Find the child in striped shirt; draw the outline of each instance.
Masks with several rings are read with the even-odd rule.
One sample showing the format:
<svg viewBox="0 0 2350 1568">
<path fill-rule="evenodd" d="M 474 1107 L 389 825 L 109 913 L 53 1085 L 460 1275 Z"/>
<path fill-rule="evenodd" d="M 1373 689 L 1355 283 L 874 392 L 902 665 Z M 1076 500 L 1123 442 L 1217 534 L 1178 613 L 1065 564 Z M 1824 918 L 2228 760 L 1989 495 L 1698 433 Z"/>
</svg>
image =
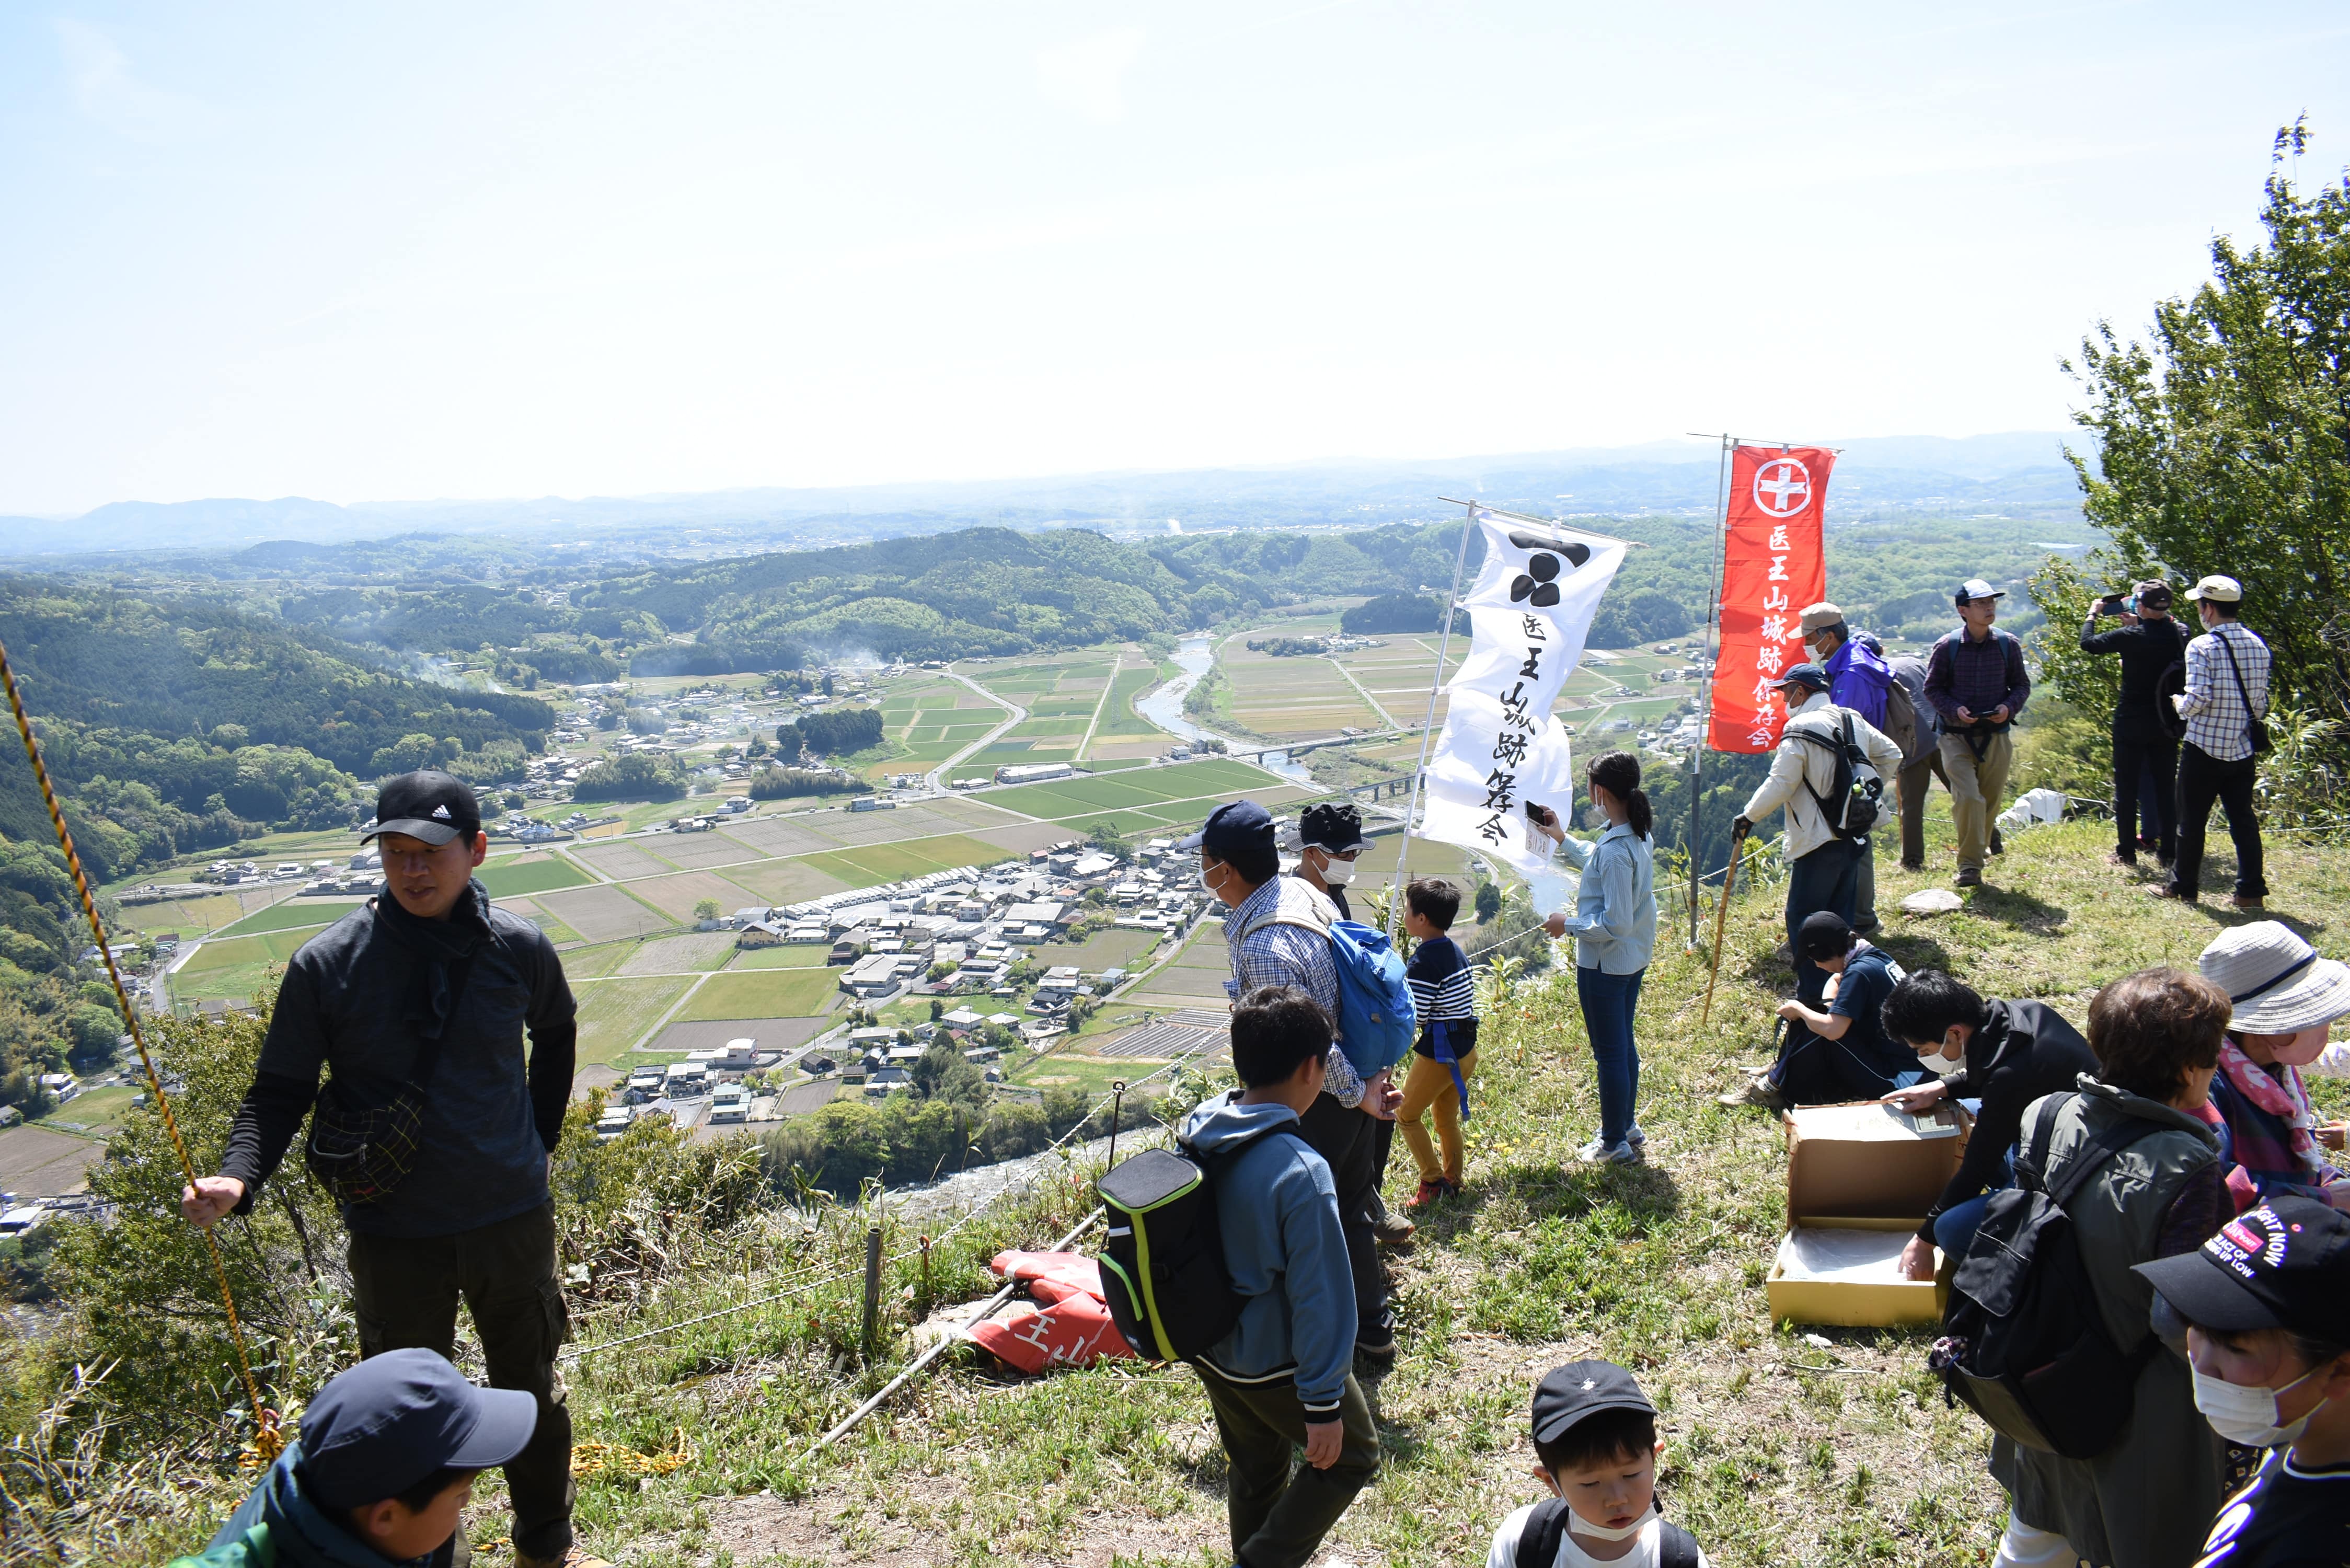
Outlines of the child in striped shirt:
<svg viewBox="0 0 2350 1568">
<path fill-rule="evenodd" d="M 1404 929 L 1419 944 L 1406 970 L 1420 1027 L 1396 1119 L 1419 1167 L 1421 1181 L 1409 1207 L 1419 1207 L 1459 1191 L 1465 1160 L 1461 1125 L 1466 1115 L 1466 1083 L 1474 1073 L 1478 1022 L 1474 1011 L 1474 974 L 1459 947 L 1447 934 L 1459 911 L 1461 893 L 1445 881 L 1424 877 L 1407 887 Z M 1442 1157 L 1430 1137 L 1426 1117 L 1432 1109 Z"/>
</svg>

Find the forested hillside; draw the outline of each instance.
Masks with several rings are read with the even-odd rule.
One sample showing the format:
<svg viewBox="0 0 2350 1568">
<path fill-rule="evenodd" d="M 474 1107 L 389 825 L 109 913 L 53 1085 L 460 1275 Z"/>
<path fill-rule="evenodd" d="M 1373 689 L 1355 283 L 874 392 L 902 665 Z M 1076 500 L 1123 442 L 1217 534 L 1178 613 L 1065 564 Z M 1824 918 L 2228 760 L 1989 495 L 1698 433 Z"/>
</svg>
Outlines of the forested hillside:
<svg viewBox="0 0 2350 1568">
<path fill-rule="evenodd" d="M 485 779 L 516 775 L 553 723 L 552 709 L 535 698 L 436 687 L 366 667 L 356 651 L 317 635 L 197 600 L 124 594 L 21 576 L 0 580 L 0 629 L 86 858 L 105 880 L 179 854 L 228 844 L 265 826 L 328 826 L 359 820 L 369 781 L 387 772 L 433 763 L 457 766 Z M 36 844 L 51 833 L 27 766 L 15 746 L 0 747 L 0 834 Z"/>
</svg>

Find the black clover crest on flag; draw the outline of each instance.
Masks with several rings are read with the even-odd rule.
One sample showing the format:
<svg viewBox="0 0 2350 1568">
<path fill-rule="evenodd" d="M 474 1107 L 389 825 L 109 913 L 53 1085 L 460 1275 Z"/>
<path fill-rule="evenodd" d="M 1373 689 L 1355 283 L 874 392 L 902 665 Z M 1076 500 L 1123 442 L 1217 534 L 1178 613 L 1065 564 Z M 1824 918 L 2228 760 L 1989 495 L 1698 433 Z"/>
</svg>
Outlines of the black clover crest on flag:
<svg viewBox="0 0 2350 1568">
<path fill-rule="evenodd" d="M 1554 525 L 1514 521 L 1472 507 L 1471 521 L 1483 533 L 1483 567 L 1462 601 L 1471 618 L 1472 648 L 1449 684 L 1447 718 L 1427 769 L 1421 836 L 1462 846 L 1530 874 L 1549 864 L 1549 843 L 1529 836 L 1525 805 L 1534 802 L 1571 816 L 1574 789 L 1568 739 L 1550 712 L 1561 689 L 1578 663 L 1597 604 L 1621 563 L 1625 544 Z"/>
</svg>

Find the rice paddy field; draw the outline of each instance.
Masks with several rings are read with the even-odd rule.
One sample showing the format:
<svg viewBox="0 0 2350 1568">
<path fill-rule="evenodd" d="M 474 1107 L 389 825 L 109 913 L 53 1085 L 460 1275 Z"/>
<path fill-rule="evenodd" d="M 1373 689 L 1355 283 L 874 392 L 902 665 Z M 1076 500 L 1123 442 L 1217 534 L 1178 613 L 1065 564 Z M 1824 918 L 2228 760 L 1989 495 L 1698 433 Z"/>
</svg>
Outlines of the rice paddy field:
<svg viewBox="0 0 2350 1568">
<path fill-rule="evenodd" d="M 1000 765 L 1076 761 L 1106 701 L 1125 656 L 1116 648 L 1096 648 L 1045 658 L 962 661 L 955 669 L 998 696 L 1027 711 L 1018 726 L 951 771 L 950 779 L 991 778 Z"/>
<path fill-rule="evenodd" d="M 885 757 L 864 767 L 863 776 L 878 782 L 892 773 L 926 772 L 983 737 L 1010 716 L 1008 711 L 988 701 L 961 683 L 942 679 L 893 688 L 880 705 L 889 744 Z"/>
</svg>

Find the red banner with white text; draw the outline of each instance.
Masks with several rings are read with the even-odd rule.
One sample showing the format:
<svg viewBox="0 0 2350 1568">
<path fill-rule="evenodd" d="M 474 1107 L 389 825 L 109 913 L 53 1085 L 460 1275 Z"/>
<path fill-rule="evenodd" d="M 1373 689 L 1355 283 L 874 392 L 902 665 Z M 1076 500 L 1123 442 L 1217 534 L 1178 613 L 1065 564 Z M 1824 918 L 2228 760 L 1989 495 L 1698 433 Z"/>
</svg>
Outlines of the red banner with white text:
<svg viewBox="0 0 2350 1568">
<path fill-rule="evenodd" d="M 1827 449 L 1738 447 L 1732 454 L 1720 617 L 1721 635 L 1712 679 L 1707 744 L 1719 752 L 1761 753 L 1775 748 L 1786 719 L 1785 707 L 1771 685 L 1785 670 L 1808 659 L 1798 628 L 1801 610 L 1825 597 L 1822 517 L 1835 453 Z"/>
</svg>

